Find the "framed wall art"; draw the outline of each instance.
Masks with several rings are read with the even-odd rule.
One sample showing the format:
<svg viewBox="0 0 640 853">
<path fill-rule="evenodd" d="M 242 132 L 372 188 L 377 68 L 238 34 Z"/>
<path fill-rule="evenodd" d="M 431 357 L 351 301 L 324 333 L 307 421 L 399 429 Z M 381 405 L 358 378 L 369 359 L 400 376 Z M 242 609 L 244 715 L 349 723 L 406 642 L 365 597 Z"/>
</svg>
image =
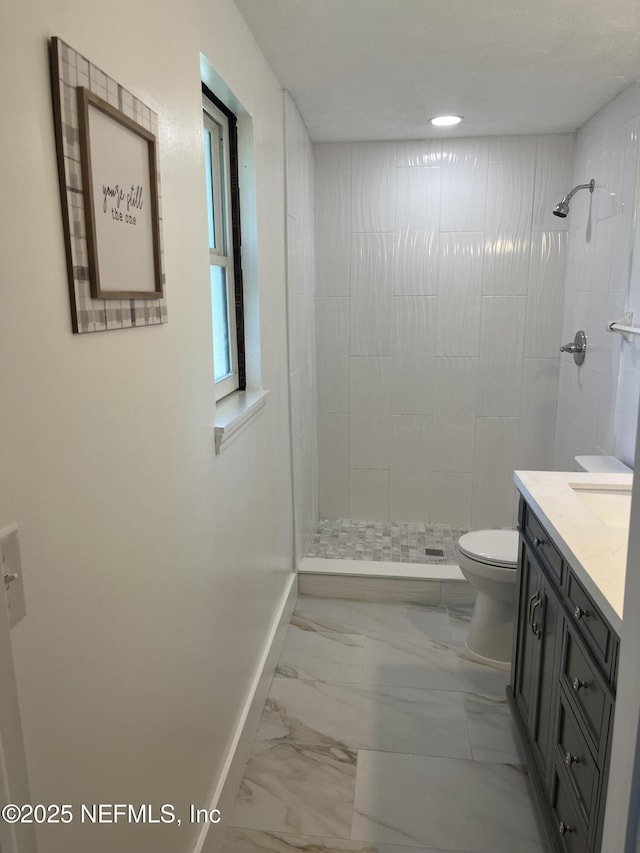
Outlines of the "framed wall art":
<svg viewBox="0 0 640 853">
<path fill-rule="evenodd" d="M 50 42 L 54 114 L 73 332 L 81 333 L 163 323 L 167 320 L 163 260 L 157 140 L 157 116 L 138 99 L 60 39 L 54 37 Z"/>
</svg>

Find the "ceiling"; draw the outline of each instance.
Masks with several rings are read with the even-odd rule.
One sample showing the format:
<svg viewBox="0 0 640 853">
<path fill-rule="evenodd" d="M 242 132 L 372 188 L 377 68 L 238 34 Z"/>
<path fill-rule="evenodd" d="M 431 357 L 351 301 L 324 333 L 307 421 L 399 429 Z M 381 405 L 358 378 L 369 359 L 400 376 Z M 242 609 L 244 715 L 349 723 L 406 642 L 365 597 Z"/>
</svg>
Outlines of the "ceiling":
<svg viewBox="0 0 640 853">
<path fill-rule="evenodd" d="M 640 2 L 636 0 L 235 0 L 280 82 L 294 97 L 314 141 L 378 140 L 573 131 L 640 75 Z M 430 116 L 453 112 L 466 118 L 458 129 L 434 130 L 427 121 Z"/>
</svg>

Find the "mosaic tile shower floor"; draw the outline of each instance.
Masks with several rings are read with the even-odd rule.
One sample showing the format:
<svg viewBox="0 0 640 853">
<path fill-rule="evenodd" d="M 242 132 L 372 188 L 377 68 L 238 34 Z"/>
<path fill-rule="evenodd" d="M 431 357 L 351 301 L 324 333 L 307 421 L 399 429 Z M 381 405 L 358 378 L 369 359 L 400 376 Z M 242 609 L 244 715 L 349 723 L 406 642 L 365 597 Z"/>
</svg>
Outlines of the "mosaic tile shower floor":
<svg viewBox="0 0 640 853">
<path fill-rule="evenodd" d="M 228 817 L 222 853 L 498 853 L 544 853 L 528 785 L 527 772 L 517 749 L 515 728 L 504 695 L 508 674 L 467 659 L 464 648 L 471 608 L 372 603 L 301 597 L 296 607 L 236 801 Z"/>
<path fill-rule="evenodd" d="M 307 554 L 308 558 L 343 559 L 454 565 L 458 563 L 456 545 L 458 538 L 467 531 L 462 528 L 443 525 L 426 525 L 417 523 L 381 522 L 321 518 Z M 442 551 L 442 556 L 424 553 L 428 549 Z"/>
</svg>

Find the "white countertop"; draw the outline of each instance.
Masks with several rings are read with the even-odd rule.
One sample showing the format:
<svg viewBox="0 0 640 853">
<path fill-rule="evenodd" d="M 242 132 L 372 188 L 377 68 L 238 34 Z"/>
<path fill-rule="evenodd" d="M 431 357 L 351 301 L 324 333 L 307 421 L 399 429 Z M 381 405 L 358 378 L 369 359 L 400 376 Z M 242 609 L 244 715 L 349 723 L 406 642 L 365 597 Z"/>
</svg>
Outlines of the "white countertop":
<svg viewBox="0 0 640 853">
<path fill-rule="evenodd" d="M 590 508 L 588 492 L 575 491 L 572 486 L 585 489 L 603 490 L 609 488 L 622 493 L 621 498 L 626 504 L 625 495 L 632 490 L 633 474 L 601 474 L 577 472 L 530 471 L 514 471 L 514 479 L 517 487 L 549 534 L 560 552 L 573 569 L 614 630 L 620 635 L 622 622 L 629 528 L 623 513 L 609 519 L 610 523 L 603 521 L 603 513 Z M 612 506 L 616 512 L 614 495 Z"/>
</svg>

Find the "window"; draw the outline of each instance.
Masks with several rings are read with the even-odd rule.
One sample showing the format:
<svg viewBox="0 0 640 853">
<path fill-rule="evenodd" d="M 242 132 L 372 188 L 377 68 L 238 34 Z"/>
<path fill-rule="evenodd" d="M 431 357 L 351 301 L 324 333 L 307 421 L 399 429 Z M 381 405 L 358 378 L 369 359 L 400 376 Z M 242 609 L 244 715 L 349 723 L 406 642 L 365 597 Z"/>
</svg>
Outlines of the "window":
<svg viewBox="0 0 640 853">
<path fill-rule="evenodd" d="M 203 95 L 203 135 L 206 170 L 211 303 L 213 339 L 213 369 L 217 400 L 245 386 L 243 302 L 240 257 L 240 224 L 238 182 L 236 117 L 207 90 Z"/>
</svg>

